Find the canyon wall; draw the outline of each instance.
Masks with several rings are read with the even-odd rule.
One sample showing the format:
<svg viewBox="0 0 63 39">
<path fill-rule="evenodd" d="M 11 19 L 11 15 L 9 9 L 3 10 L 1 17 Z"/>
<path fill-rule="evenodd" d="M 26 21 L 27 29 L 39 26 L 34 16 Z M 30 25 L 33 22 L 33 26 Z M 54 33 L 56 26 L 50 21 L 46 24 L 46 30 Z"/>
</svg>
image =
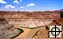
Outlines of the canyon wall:
<svg viewBox="0 0 63 39">
<path fill-rule="evenodd" d="M 60 18 L 60 12 L 56 11 L 51 11 L 39 12 L 11 12 L 7 11 L 9 12 L 4 11 L 0 11 L 0 17 L 3 18 L 4 18 L 8 21 L 9 21 L 10 24 L 18 25 L 23 26 L 28 25 L 26 26 L 30 26 L 31 23 L 31 26 L 41 26 L 46 24 L 46 25 L 51 22 L 52 22 L 52 20 Z"/>
</svg>

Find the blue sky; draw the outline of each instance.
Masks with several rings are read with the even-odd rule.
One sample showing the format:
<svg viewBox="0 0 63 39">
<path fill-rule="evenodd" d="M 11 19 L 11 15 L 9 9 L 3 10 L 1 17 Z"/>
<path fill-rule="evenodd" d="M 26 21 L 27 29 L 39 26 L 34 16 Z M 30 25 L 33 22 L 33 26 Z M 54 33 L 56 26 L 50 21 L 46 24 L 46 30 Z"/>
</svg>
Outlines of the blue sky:
<svg viewBox="0 0 63 39">
<path fill-rule="evenodd" d="M 0 0 L 0 10 L 7 10 L 11 11 L 9 10 L 14 11 L 19 11 L 17 10 L 24 11 L 43 11 L 46 10 L 44 11 L 49 10 L 58 10 L 63 9 L 62 5 L 63 6 L 62 4 L 63 0 Z"/>
</svg>

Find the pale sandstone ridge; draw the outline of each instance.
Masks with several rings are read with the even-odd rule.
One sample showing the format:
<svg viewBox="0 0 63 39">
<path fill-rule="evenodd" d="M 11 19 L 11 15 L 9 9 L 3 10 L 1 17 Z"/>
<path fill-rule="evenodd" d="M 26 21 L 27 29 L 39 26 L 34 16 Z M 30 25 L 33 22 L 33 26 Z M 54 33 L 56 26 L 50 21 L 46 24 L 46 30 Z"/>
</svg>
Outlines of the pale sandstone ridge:
<svg viewBox="0 0 63 39">
<path fill-rule="evenodd" d="M 21 34 L 22 30 L 21 32 L 21 29 L 14 27 L 14 25 L 9 24 L 7 20 L 3 18 L 0 18 L 0 39 L 12 39 L 16 37 L 17 37 L 17 35 Z"/>
</svg>

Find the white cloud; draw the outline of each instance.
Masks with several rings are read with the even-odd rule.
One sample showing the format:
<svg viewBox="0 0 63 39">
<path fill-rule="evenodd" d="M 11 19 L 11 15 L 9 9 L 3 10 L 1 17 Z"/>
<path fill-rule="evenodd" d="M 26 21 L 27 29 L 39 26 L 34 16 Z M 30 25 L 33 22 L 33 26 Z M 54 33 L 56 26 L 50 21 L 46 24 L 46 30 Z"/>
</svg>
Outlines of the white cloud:
<svg viewBox="0 0 63 39">
<path fill-rule="evenodd" d="M 22 6 L 21 6 L 20 8 L 26 8 Z"/>
<path fill-rule="evenodd" d="M 16 7 L 11 5 L 7 5 L 5 6 L 3 7 L 8 9 L 9 8 L 14 8 Z"/>
<path fill-rule="evenodd" d="M 22 0 L 19 1 L 22 2 Z"/>
<path fill-rule="evenodd" d="M 6 4 L 8 3 L 3 0 L 0 0 L 0 3 L 2 4 Z"/>
<path fill-rule="evenodd" d="M 29 3 L 31 4 L 26 5 L 26 7 L 32 6 L 36 6 L 35 5 L 34 3 Z"/>
<path fill-rule="evenodd" d="M 13 3 L 20 4 L 18 1 L 19 0 L 14 0 Z"/>
</svg>

